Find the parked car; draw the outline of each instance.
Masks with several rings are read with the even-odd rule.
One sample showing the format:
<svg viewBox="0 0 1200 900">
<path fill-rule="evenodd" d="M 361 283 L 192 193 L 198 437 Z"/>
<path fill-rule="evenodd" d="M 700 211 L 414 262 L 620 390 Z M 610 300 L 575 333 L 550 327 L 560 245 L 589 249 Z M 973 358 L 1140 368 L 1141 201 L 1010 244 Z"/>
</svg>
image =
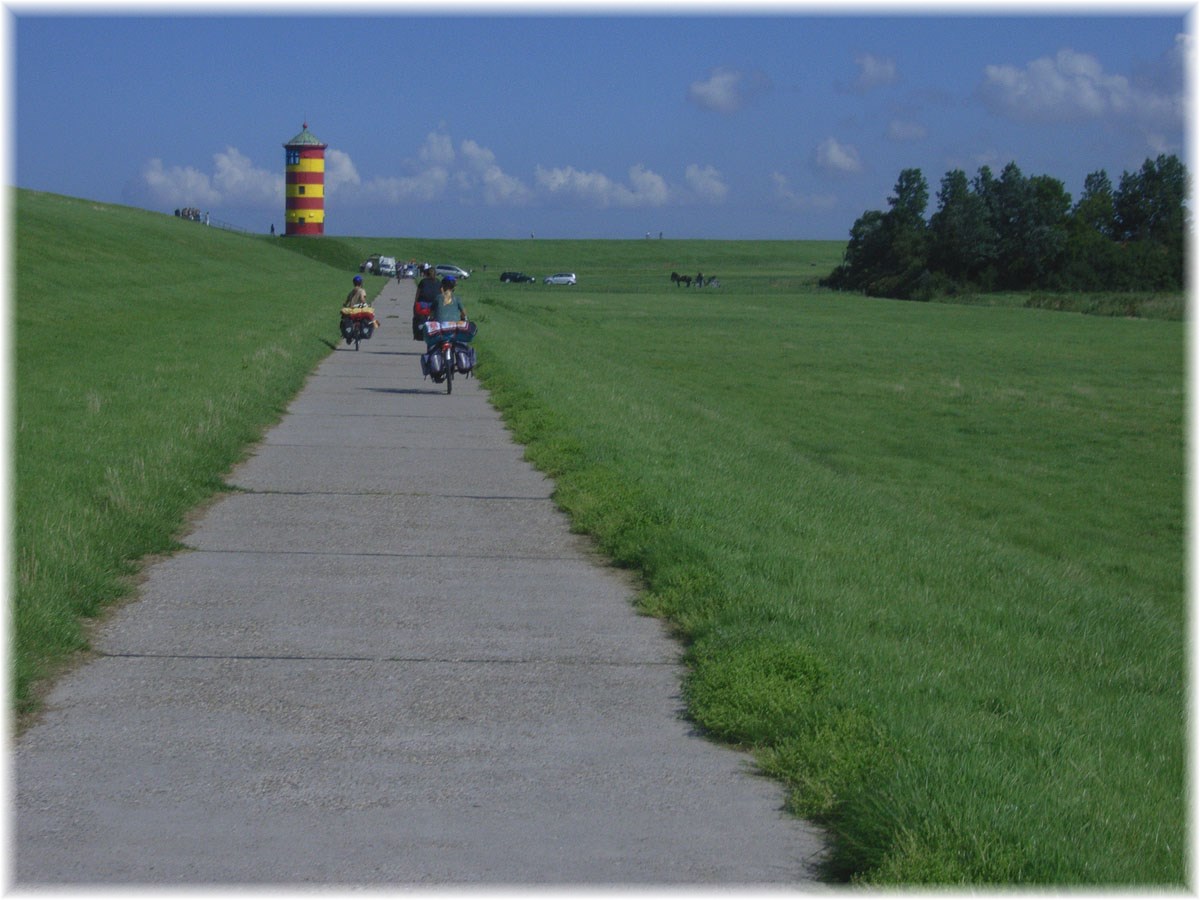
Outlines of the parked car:
<svg viewBox="0 0 1200 900">
<path fill-rule="evenodd" d="M 376 268 L 375 273 L 389 277 L 395 277 L 396 273 L 396 261 L 394 257 L 380 257 Z"/>
<path fill-rule="evenodd" d="M 500 280 L 504 282 L 519 283 L 532 282 L 536 281 L 534 277 L 520 272 L 503 272 L 500 276 Z"/>
<path fill-rule="evenodd" d="M 573 273 L 558 273 L 547 277 L 543 280 L 545 284 L 576 285 L 576 275 Z"/>
<path fill-rule="evenodd" d="M 468 278 L 470 273 L 458 266 L 446 264 L 440 264 L 435 266 L 435 272 L 439 277 L 451 276 L 459 280 Z"/>
</svg>

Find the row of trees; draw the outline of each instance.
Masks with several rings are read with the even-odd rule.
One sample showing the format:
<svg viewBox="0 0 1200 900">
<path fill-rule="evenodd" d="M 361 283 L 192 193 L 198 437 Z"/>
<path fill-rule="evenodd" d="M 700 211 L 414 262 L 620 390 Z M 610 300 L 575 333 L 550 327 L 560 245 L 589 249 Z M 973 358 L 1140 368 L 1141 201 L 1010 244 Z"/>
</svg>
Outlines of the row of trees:
<svg viewBox="0 0 1200 900">
<path fill-rule="evenodd" d="M 867 211 L 854 224 L 842 264 L 821 283 L 834 288 L 865 291 L 868 295 L 923 300 L 956 293 L 1007 290 L 1091 291 L 1174 291 L 1183 289 L 1187 184 L 1185 167 L 1176 156 L 1161 155 L 1134 173 L 1124 172 L 1116 189 L 1103 169 L 1087 176 L 1081 197 L 1074 205 L 1062 182 L 1047 176 L 1025 177 L 1014 162 L 1005 167 L 998 179 L 985 165 L 971 181 L 961 169 L 948 172 L 940 183 L 937 211 L 926 221 L 929 186 L 919 169 L 905 169 L 900 175 L 886 211 Z"/>
</svg>

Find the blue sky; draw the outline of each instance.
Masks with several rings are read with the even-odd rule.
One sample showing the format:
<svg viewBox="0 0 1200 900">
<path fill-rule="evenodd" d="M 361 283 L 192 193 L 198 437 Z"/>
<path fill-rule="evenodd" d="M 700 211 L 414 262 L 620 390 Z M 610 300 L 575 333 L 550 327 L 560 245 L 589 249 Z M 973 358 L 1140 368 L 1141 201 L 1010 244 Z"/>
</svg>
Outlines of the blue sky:
<svg viewBox="0 0 1200 900">
<path fill-rule="evenodd" d="M 883 209 L 901 169 L 920 168 L 929 183 L 933 213 L 939 181 L 951 169 L 998 171 L 1014 160 L 1026 175 L 1051 175 L 1077 197 L 1086 174 L 1104 168 L 1113 180 L 1163 152 L 1184 157 L 1188 6 L 1061 7 L 1058 15 L 1034 15 L 1027 6 L 979 16 L 964 8 L 875 7 L 837 15 L 834 7 L 662 7 L 649 16 L 601 6 L 589 15 L 571 7 L 449 8 L 455 15 L 429 15 L 431 7 L 333 6 L 262 7 L 252 16 L 232 7 L 193 8 L 189 15 L 164 15 L 156 8 L 48 7 L 10 4 L 12 134 L 10 169 L 16 186 L 165 211 L 192 205 L 243 228 L 264 232 L 283 227 L 283 144 L 307 124 L 327 150 L 326 234 L 371 236 L 628 238 L 660 233 L 672 238 L 843 239 L 865 209 Z"/>
</svg>

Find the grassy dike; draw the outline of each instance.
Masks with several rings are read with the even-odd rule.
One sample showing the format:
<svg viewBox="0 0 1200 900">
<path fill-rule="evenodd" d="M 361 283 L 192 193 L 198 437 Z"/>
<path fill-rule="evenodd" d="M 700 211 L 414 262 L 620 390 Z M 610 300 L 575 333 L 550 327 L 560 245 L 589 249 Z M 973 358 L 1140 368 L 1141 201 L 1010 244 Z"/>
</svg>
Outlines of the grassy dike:
<svg viewBox="0 0 1200 900">
<path fill-rule="evenodd" d="M 267 239 L 250 238 L 168 216 L 47 194 L 15 190 L 10 196 L 15 216 L 12 447 L 14 458 L 12 656 L 15 705 L 20 712 L 35 705 L 34 683 L 86 644 L 82 624 L 112 600 L 128 595 L 142 557 L 171 551 L 188 512 L 223 488 L 222 476 L 279 414 L 336 337 L 336 308 L 349 287 L 349 274 L 283 251 Z"/>
<path fill-rule="evenodd" d="M 828 876 L 870 884 L 1181 885 L 1186 877 L 1182 323 L 1098 318 L 1038 310 L 901 303 L 829 294 L 815 285 L 839 260 L 839 242 L 271 240 L 227 234 L 168 217 L 49 195 L 16 192 L 14 655 L 18 703 L 30 705 L 35 676 L 84 643 L 78 621 L 128 592 L 142 556 L 171 551 L 187 512 L 222 488 L 221 476 L 280 412 L 336 336 L 332 310 L 358 260 L 373 252 L 474 268 L 461 293 L 479 328 L 480 375 L 531 460 L 557 479 L 556 500 L 616 563 L 641 574 L 641 608 L 668 620 L 686 645 L 688 713 L 710 735 L 749 748 L 763 768 L 789 786 L 792 809 L 823 822 L 837 839 Z M 579 287 L 499 284 L 505 269 L 578 272 Z M 719 276 L 721 289 L 676 289 L 670 272 Z"/>
</svg>

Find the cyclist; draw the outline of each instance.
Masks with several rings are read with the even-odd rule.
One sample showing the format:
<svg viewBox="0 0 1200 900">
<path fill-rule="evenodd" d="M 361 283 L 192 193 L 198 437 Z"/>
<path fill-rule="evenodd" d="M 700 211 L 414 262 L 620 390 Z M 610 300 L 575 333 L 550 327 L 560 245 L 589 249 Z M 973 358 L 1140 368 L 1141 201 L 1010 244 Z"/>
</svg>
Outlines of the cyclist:
<svg viewBox="0 0 1200 900">
<path fill-rule="evenodd" d="M 416 293 L 414 299 L 412 324 L 414 340 L 423 340 L 422 326 L 429 318 L 435 305 L 440 299 L 439 284 L 433 272 L 433 267 L 428 263 L 424 263 L 421 268 L 421 277 L 416 286 Z"/>
<path fill-rule="evenodd" d="M 440 283 L 440 296 L 434 306 L 431 317 L 435 321 L 442 322 L 467 321 L 467 314 L 459 298 L 455 295 L 456 279 L 452 276 L 445 276 Z"/>
<path fill-rule="evenodd" d="M 368 305 L 365 290 L 363 287 L 363 279 L 361 275 L 355 275 L 353 279 L 353 287 L 347 296 L 344 307 L 355 307 Z"/>
<path fill-rule="evenodd" d="M 347 344 L 354 342 L 354 330 L 353 319 L 345 313 L 346 309 L 369 307 L 363 285 L 363 279 L 361 275 L 354 275 L 353 280 L 353 287 L 347 296 L 343 305 L 343 310 L 340 322 L 340 331 Z M 367 338 L 378 325 L 378 321 L 372 315 L 366 335 Z"/>
</svg>

